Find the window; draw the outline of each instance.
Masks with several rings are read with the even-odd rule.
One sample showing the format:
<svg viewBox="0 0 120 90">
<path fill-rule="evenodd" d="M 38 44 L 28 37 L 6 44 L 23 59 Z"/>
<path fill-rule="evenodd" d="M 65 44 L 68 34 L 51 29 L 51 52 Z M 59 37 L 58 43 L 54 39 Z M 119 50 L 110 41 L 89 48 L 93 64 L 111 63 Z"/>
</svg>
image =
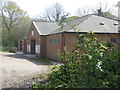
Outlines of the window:
<svg viewBox="0 0 120 90">
<path fill-rule="evenodd" d="M 60 39 L 57 39 L 57 43 L 60 43 Z"/>
<path fill-rule="evenodd" d="M 111 38 L 111 42 L 116 43 L 117 42 L 117 38 Z"/>
<path fill-rule="evenodd" d="M 20 44 L 22 44 L 22 41 L 20 41 Z"/>
<path fill-rule="evenodd" d="M 53 40 L 49 39 L 49 43 L 52 43 L 52 41 Z"/>
<path fill-rule="evenodd" d="M 32 29 L 32 35 L 34 35 L 34 31 Z"/>
<path fill-rule="evenodd" d="M 58 43 L 55 41 L 58 39 L 54 39 L 54 44 Z"/>
<path fill-rule="evenodd" d="M 53 44 L 57 44 L 60 43 L 60 39 L 49 39 L 49 43 Z"/>
</svg>

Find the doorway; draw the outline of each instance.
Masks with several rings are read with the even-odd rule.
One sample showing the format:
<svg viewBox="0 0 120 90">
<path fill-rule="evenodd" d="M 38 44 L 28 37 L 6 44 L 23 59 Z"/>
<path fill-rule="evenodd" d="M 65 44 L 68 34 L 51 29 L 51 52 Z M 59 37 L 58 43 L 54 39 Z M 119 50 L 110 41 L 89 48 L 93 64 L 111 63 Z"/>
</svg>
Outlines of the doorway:
<svg viewBox="0 0 120 90">
<path fill-rule="evenodd" d="M 35 40 L 31 40 L 31 54 L 35 54 L 35 50 L 36 52 L 35 48 L 36 44 L 36 40 L 34 39 Z"/>
<path fill-rule="evenodd" d="M 22 41 L 20 41 L 20 51 L 22 51 Z"/>
</svg>

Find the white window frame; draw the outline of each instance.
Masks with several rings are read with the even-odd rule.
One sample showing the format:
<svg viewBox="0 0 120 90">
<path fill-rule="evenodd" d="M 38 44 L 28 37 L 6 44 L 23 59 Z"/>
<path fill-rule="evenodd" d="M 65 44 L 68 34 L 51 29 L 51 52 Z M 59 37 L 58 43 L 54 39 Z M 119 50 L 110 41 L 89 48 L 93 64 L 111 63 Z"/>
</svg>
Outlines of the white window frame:
<svg viewBox="0 0 120 90">
<path fill-rule="evenodd" d="M 34 35 L 34 31 L 32 29 L 32 37 Z"/>
</svg>

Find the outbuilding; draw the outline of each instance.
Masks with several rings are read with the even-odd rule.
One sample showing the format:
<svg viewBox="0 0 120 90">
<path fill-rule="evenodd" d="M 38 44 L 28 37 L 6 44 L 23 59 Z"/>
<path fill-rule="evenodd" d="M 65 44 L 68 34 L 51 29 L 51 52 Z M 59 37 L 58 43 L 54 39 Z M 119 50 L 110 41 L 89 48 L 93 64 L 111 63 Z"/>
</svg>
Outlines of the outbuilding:
<svg viewBox="0 0 120 90">
<path fill-rule="evenodd" d="M 72 51 L 74 48 L 75 40 L 75 36 L 79 34 L 85 34 L 91 31 L 95 33 L 95 35 L 98 39 L 100 41 L 107 42 L 111 42 L 114 46 L 116 49 L 120 49 L 120 34 L 118 31 L 118 24 L 117 20 L 112 19 L 92 14 L 93 15 L 88 15 L 78 18 L 75 19 L 70 21 L 70 23 L 65 25 L 63 29 L 55 22 L 51 22 L 37 21 L 33 21 L 31 25 L 29 33 L 27 39 L 27 53 L 36 54 L 37 56 L 52 59 L 57 60 L 58 58 L 57 54 L 58 52 L 58 51 L 62 53 L 66 47 L 67 52 L 68 51 Z M 78 31 L 79 29 L 79 32 L 73 29 L 75 26 Z"/>
</svg>

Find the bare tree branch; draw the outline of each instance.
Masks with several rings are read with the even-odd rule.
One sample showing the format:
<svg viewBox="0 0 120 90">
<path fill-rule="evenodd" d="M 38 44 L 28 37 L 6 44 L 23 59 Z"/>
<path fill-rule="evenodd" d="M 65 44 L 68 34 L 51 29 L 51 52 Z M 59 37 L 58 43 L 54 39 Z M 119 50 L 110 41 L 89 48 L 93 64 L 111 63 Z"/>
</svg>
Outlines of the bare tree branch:
<svg viewBox="0 0 120 90">
<path fill-rule="evenodd" d="M 50 21 L 57 21 L 57 23 L 60 19 L 65 13 L 64 9 L 63 9 L 62 5 L 58 4 L 60 3 L 56 3 L 54 4 L 50 7 L 46 8 L 43 14 L 44 15 L 39 16 L 45 20 Z"/>
<path fill-rule="evenodd" d="M 19 18 L 23 17 L 24 15 L 25 17 L 25 12 L 22 11 L 24 10 L 22 10 L 16 5 L 17 4 L 11 1 L 7 1 L 5 2 L 1 1 L 0 4 L 1 7 L 0 10 L 1 13 L 3 18 L 3 23 L 8 31 L 11 32 L 13 27 L 16 25 L 18 25 L 19 21 Z"/>
<path fill-rule="evenodd" d="M 102 16 L 109 17 L 110 18 L 114 18 L 114 19 L 118 17 L 116 15 L 115 17 L 115 12 L 114 7 L 112 7 L 108 8 L 108 3 L 107 3 L 104 5 L 103 6 L 101 2 L 100 1 L 99 5 L 93 8 L 87 8 L 81 9 L 81 8 L 77 10 L 77 16 L 81 16 L 79 17 L 84 16 L 90 14 L 96 14 Z"/>
</svg>

